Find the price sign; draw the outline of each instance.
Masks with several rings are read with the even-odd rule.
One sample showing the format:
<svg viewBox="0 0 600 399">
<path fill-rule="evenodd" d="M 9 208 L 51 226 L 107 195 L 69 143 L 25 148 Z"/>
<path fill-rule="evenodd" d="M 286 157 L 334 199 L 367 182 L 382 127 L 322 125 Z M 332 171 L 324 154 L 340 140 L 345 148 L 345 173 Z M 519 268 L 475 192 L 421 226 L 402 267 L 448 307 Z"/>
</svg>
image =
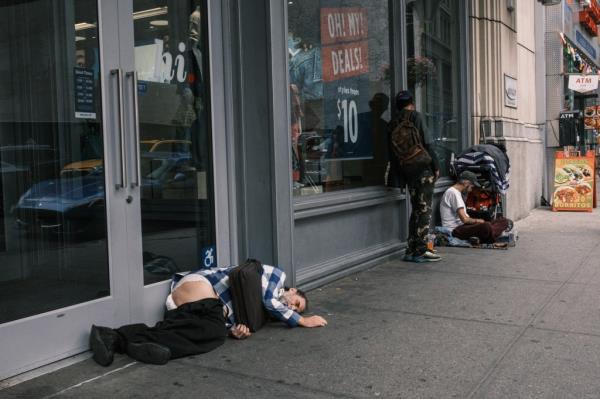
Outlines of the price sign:
<svg viewBox="0 0 600 399">
<path fill-rule="evenodd" d="M 368 81 L 362 77 L 356 77 L 324 85 L 324 98 L 325 130 L 331 135 L 335 150 L 332 154 L 328 154 L 330 158 L 350 160 L 357 159 L 367 159 L 372 158 L 372 142 L 371 121 L 369 103 Z"/>
<path fill-rule="evenodd" d="M 371 119 L 369 105 L 370 94 L 369 85 L 368 12 L 366 8 L 346 7 L 342 8 L 321 8 L 322 75 L 324 84 L 324 99 L 325 127 L 331 136 L 334 150 L 329 154 L 330 158 L 349 160 L 372 158 L 373 154 Z"/>
<path fill-rule="evenodd" d="M 342 100 L 338 99 L 337 102 L 338 113 L 337 115 L 339 123 L 343 123 L 344 135 L 344 143 L 356 143 L 358 140 L 358 114 L 356 102 L 355 100 L 351 100 L 345 99 Z"/>
</svg>

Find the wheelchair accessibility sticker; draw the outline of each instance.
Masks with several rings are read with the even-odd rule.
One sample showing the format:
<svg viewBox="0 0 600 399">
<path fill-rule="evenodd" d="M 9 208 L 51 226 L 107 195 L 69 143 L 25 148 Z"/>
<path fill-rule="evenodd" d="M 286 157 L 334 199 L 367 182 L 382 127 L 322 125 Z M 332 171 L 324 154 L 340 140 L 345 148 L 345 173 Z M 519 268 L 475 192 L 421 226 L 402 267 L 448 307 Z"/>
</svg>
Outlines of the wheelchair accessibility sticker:
<svg viewBox="0 0 600 399">
<path fill-rule="evenodd" d="M 210 268 L 216 265 L 216 250 L 214 246 L 209 246 L 211 247 L 206 247 L 202 249 L 201 254 L 203 261 L 203 266 L 206 268 Z"/>
</svg>

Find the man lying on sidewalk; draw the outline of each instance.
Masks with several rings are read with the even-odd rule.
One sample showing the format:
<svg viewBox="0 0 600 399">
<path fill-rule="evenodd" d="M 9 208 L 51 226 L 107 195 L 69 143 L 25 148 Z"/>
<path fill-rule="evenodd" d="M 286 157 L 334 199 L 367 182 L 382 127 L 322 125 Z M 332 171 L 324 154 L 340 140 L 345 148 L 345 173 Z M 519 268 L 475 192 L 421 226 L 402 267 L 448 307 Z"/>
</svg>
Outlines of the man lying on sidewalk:
<svg viewBox="0 0 600 399">
<path fill-rule="evenodd" d="M 499 218 L 489 222 L 482 219 L 471 218 L 467 213 L 463 195 L 471 191 L 473 187 L 481 187 L 475 174 L 469 171 L 464 171 L 459 176 L 456 184 L 446 190 L 440 202 L 440 214 L 443 227 L 451 229 L 454 237 L 464 240 L 468 240 L 473 244 L 485 243 L 490 244 L 496 242 L 497 238 L 513 224 L 511 220 L 503 218 Z"/>
<path fill-rule="evenodd" d="M 167 309 L 164 319 L 151 328 L 144 324 L 133 324 L 114 329 L 98 326 L 92 326 L 89 339 L 94 360 L 105 367 L 111 364 L 115 353 L 126 353 L 131 357 L 142 362 L 154 364 L 166 364 L 168 360 L 208 352 L 223 344 L 228 330 L 231 336 L 238 339 L 248 338 L 252 333 L 246 325 L 236 324 L 229 273 L 235 269 L 227 268 L 200 269 L 181 278 L 176 275 L 171 286 L 171 293 L 167 298 L 166 305 Z M 327 325 L 326 320 L 318 315 L 304 317 L 300 315 L 307 307 L 307 297 L 301 290 L 294 288 L 284 288 L 286 274 L 280 269 L 272 266 L 262 265 L 260 280 L 262 288 L 262 303 L 268 315 L 277 318 L 291 327 L 319 327 Z"/>
</svg>

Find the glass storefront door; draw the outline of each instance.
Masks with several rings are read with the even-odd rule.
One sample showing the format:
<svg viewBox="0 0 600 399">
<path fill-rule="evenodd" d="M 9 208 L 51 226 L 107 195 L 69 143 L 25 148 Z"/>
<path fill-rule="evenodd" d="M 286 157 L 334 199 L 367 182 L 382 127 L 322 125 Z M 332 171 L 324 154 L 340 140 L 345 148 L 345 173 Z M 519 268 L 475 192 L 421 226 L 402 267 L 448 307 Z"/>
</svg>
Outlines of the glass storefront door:
<svg viewBox="0 0 600 399">
<path fill-rule="evenodd" d="M 105 162 L 106 154 L 111 154 L 119 111 L 112 106 L 119 93 L 118 73 L 111 75 L 110 66 L 118 62 L 115 45 L 102 47 L 100 43 L 114 43 L 109 37 L 102 37 L 103 27 L 99 26 L 101 12 L 96 0 L 45 0 L 23 1 L 12 0 L 0 3 L 0 23 L 3 33 L 0 38 L 0 245 L 0 379 L 88 349 L 86 333 L 92 323 L 116 324 L 129 320 L 128 291 L 125 282 L 127 271 L 114 260 L 124 253 L 124 248 L 114 244 L 123 240 L 125 228 L 114 222 L 122 218 L 124 208 L 120 203 L 112 176 L 118 174 L 114 162 Z"/>
<path fill-rule="evenodd" d="M 204 1 L 133 0 L 135 70 L 138 78 L 138 133 L 140 157 L 141 191 L 141 212 L 144 278 L 145 285 L 171 278 L 172 273 L 214 263 L 215 253 L 211 197 L 211 148 L 209 127 L 208 59 Z"/>
<path fill-rule="evenodd" d="M 129 235 L 130 247 L 135 249 L 129 258 L 130 266 L 144 283 L 131 286 L 134 317 L 147 322 L 152 322 L 161 317 L 171 275 L 176 272 L 216 265 L 216 250 L 213 193 L 213 170 L 210 110 L 207 0 L 133 0 L 129 2 L 119 2 L 120 34 L 120 60 L 128 86 L 135 85 L 136 90 L 125 96 L 125 103 L 132 103 L 132 111 L 125 123 L 132 133 L 127 140 L 132 149 L 128 167 L 132 178 L 128 188 L 134 200 L 127 210 L 129 223 L 134 227 Z"/>
<path fill-rule="evenodd" d="M 207 2 L 174 0 L 38 0 L 28 1 L 12 0 L 0 3 L 0 20 L 3 32 L 0 43 L 0 243 L 0 379 L 88 350 L 87 335 L 91 324 L 116 326 L 132 322 L 153 322 L 161 317 L 170 276 L 175 272 L 216 265 L 216 247 L 209 87 Z"/>
</svg>

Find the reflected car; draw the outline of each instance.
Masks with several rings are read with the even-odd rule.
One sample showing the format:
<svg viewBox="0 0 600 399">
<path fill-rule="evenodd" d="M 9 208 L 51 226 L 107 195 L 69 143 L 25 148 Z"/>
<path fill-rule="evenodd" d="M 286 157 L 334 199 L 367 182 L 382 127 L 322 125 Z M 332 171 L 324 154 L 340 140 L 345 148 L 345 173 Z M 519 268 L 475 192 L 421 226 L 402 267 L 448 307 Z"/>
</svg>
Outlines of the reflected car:
<svg viewBox="0 0 600 399">
<path fill-rule="evenodd" d="M 34 185 L 22 195 L 14 209 L 17 226 L 30 232 L 46 231 L 52 233 L 78 234 L 99 228 L 103 231 L 105 216 L 105 203 L 104 174 L 102 168 L 97 168 L 95 171 L 84 176 L 73 176 L 61 174 L 61 178 L 45 180 Z"/>
<path fill-rule="evenodd" d="M 30 232 L 48 231 L 52 233 L 72 235 L 87 232 L 103 232 L 105 223 L 105 189 L 104 170 L 101 160 L 88 160 L 70 164 L 64 167 L 58 179 L 49 179 L 34 185 L 22 195 L 14 209 L 17 226 Z M 186 199 L 195 198 L 193 194 L 196 183 L 196 170 L 191 164 L 191 157 L 178 155 L 159 153 L 143 153 L 141 160 L 142 184 L 142 201 L 151 204 L 157 200 L 162 200 L 167 192 L 169 199 Z M 146 207 L 152 215 L 163 212 L 162 217 L 169 218 L 165 213 L 181 214 L 180 203 L 176 202 L 169 206 L 156 208 L 141 206 L 144 212 Z"/>
<path fill-rule="evenodd" d="M 183 156 L 178 154 L 162 153 L 142 153 L 140 163 L 142 179 L 142 200 L 147 199 L 163 199 L 167 197 L 171 199 L 176 198 L 180 199 L 189 197 L 187 193 L 195 187 L 196 183 L 196 169 L 192 164 L 192 158 L 188 155 Z M 173 191 L 180 193 L 173 197 Z"/>
<path fill-rule="evenodd" d="M 103 167 L 103 161 L 100 159 L 90 159 L 71 163 L 64 166 L 60 173 L 60 177 L 82 177 L 90 174 L 94 174 L 102 171 Z"/>
<path fill-rule="evenodd" d="M 173 139 L 161 140 L 156 139 L 152 140 L 140 140 L 140 150 L 143 152 L 160 152 L 174 154 L 191 154 L 191 146 L 192 144 L 190 140 Z"/>
</svg>

